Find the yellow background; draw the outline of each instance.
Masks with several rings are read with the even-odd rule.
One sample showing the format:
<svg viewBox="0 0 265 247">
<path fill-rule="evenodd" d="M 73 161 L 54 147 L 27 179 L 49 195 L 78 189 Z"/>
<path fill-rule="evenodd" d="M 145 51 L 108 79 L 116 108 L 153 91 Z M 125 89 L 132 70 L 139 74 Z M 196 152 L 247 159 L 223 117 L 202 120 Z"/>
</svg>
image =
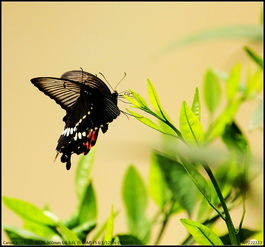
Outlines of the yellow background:
<svg viewBox="0 0 265 247">
<path fill-rule="evenodd" d="M 162 103 L 177 124 L 181 102 L 185 100 L 190 104 L 196 85 L 201 89 L 203 74 L 208 67 L 212 67 L 228 71 L 234 63 L 241 61 L 245 64 L 249 64 L 249 58 L 241 51 L 247 40 L 230 40 L 224 39 L 196 44 L 178 49 L 159 57 L 156 56 L 160 50 L 174 40 L 203 29 L 227 25 L 246 24 L 258 24 L 262 4 L 253 2 L 202 3 L 158 2 L 149 3 L 125 2 L 121 3 L 117 2 L 71 2 L 51 3 L 47 2 L 17 3 L 6 2 L 2 4 L 3 23 L 2 56 L 3 136 L 2 149 L 3 195 L 24 199 L 42 207 L 45 203 L 49 204 L 53 212 L 61 218 L 65 218 L 73 212 L 76 202 L 74 187 L 74 179 L 77 157 L 73 157 L 72 168 L 69 172 L 59 161 L 53 163 L 57 140 L 63 129 L 63 121 L 64 111 L 53 101 L 42 93 L 29 82 L 31 78 L 41 76 L 60 77 L 65 71 L 82 68 L 86 71 L 96 74 L 101 71 L 114 87 L 126 71 L 127 76 L 118 89 L 120 91 L 131 88 L 146 96 L 146 79 L 150 78 L 158 92 Z M 128 164 L 135 164 L 147 183 L 150 153 L 151 147 L 159 147 L 160 134 L 141 124 L 132 118 L 128 119 L 122 115 L 110 125 L 107 135 L 100 133 L 96 147 L 97 151 L 92 175 L 97 195 L 99 218 L 100 223 L 106 219 L 113 203 L 115 209 L 121 211 L 115 222 L 115 233 L 126 232 L 126 222 L 121 197 L 121 181 Z M 262 222 L 262 208 L 261 186 L 257 186 L 256 195 L 251 197 L 247 207 L 246 224 L 254 229 Z M 185 230 L 178 218 L 186 216 L 182 214 L 172 218 L 162 239 L 162 244 L 178 244 L 185 236 Z M 253 102 L 242 106 L 236 117 L 245 130 L 250 115 L 257 105 Z M 261 156 L 263 144 L 260 131 L 246 132 L 256 155 Z M 3 224 L 20 226 L 21 220 L 4 206 L 3 209 Z M 241 208 L 233 211 L 234 222 L 239 223 Z M 148 213 L 150 217 L 156 210 L 150 199 Z M 202 117 L 206 125 L 207 110 L 203 107 Z M 119 107 L 124 110 L 128 105 L 119 102 Z M 250 44 L 253 48 L 258 49 L 254 44 Z"/>
</svg>

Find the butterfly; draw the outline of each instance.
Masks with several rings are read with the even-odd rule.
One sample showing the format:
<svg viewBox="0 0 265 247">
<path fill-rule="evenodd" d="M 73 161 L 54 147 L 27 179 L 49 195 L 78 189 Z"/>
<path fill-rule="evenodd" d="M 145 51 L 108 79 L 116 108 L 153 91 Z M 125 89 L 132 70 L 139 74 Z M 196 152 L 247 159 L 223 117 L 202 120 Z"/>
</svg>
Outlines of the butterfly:
<svg viewBox="0 0 265 247">
<path fill-rule="evenodd" d="M 68 171 L 71 167 L 71 155 L 74 153 L 78 155 L 82 153 L 86 155 L 95 144 L 100 130 L 104 133 L 107 132 L 109 123 L 118 117 L 120 113 L 120 110 L 117 105 L 118 95 L 117 91 L 111 92 L 107 85 L 99 78 L 97 76 L 82 70 L 74 70 L 64 73 L 61 78 L 49 77 L 39 77 L 31 79 L 31 83 L 61 106 L 66 112 L 66 114 L 63 118 L 65 125 L 64 130 L 58 140 L 56 149 L 57 153 L 56 157 L 61 153 L 61 162 L 66 164 L 66 168 Z"/>
</svg>

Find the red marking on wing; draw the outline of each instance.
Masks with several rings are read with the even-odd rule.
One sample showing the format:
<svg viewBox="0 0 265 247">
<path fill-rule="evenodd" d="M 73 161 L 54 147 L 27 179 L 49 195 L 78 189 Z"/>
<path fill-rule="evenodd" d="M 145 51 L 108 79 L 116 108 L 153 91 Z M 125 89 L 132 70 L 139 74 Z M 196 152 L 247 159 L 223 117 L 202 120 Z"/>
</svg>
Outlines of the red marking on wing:
<svg viewBox="0 0 265 247">
<path fill-rule="evenodd" d="M 94 130 L 94 131 L 89 132 L 87 138 L 87 140 L 84 144 L 83 142 L 83 145 L 85 148 L 84 154 L 86 155 L 95 144 L 97 139 L 98 134 L 98 130 Z"/>
</svg>

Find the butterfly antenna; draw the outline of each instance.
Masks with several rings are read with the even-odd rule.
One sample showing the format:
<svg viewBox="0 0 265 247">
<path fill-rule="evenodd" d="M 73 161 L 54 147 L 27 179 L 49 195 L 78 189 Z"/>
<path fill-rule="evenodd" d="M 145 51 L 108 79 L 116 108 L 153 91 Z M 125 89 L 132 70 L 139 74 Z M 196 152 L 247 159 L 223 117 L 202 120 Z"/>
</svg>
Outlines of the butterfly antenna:
<svg viewBox="0 0 265 247">
<path fill-rule="evenodd" d="M 120 99 L 118 100 L 124 103 L 132 105 L 132 103 L 124 101 Z"/>
<path fill-rule="evenodd" d="M 132 115 L 128 113 L 121 110 L 120 110 L 127 118 L 128 119 L 130 118 L 126 115 L 131 115 L 132 117 Z"/>
<path fill-rule="evenodd" d="M 128 96 L 132 96 L 132 93 L 128 90 L 126 90 L 119 93 L 120 98 L 121 97 L 125 96 L 124 95 Z"/>
<path fill-rule="evenodd" d="M 124 72 L 124 75 L 116 85 L 114 89 L 115 91 L 117 87 L 126 76 L 126 72 Z"/>
<path fill-rule="evenodd" d="M 83 70 L 81 66 L 80 68 L 82 73 L 81 74 L 81 81 L 83 84 Z"/>
<path fill-rule="evenodd" d="M 114 90 L 106 78 L 103 74 L 104 73 L 99 72 L 99 73 L 104 79 L 111 88 L 113 90 L 114 92 Z"/>
</svg>

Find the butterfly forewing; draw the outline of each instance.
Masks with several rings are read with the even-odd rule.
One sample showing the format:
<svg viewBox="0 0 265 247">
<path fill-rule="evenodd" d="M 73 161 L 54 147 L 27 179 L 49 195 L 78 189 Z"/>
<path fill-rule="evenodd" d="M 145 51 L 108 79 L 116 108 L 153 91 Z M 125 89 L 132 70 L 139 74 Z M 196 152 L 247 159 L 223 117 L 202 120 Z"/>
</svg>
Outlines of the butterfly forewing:
<svg viewBox="0 0 265 247">
<path fill-rule="evenodd" d="M 31 82 L 41 91 L 48 96 L 56 101 L 56 103 L 60 105 L 63 109 L 68 110 L 75 104 L 80 95 L 80 83 L 77 82 L 64 79 L 49 77 L 37 77 L 39 78 L 35 78 L 31 79 Z"/>
<path fill-rule="evenodd" d="M 69 71 L 63 74 L 61 78 L 70 80 L 80 82 L 92 88 L 99 90 L 102 94 L 106 96 L 109 95 L 110 97 L 111 93 L 111 92 L 104 82 L 101 79 L 94 75 L 90 73 L 84 71 L 76 70 L 72 70 L 74 71 Z"/>
</svg>

